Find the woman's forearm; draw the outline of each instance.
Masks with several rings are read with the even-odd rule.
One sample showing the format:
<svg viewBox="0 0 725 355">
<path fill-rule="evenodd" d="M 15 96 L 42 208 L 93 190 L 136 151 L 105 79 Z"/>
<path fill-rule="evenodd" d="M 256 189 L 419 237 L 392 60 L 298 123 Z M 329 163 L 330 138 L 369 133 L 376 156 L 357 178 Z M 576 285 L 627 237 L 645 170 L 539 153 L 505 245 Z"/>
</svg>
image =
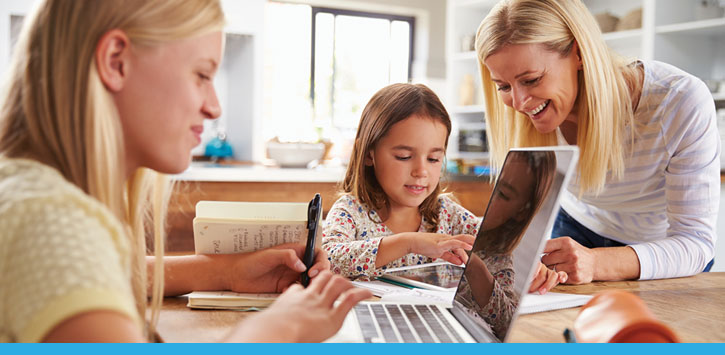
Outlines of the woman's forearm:
<svg viewBox="0 0 725 355">
<path fill-rule="evenodd" d="M 193 291 L 214 290 L 223 290 L 228 288 L 227 281 L 224 276 L 224 258 L 220 255 L 188 255 L 184 256 L 168 256 L 164 257 L 164 296 L 170 296 L 179 295 Z M 147 257 L 148 287 L 150 293 L 151 281 L 153 279 L 154 261 L 154 257 Z"/>
</svg>

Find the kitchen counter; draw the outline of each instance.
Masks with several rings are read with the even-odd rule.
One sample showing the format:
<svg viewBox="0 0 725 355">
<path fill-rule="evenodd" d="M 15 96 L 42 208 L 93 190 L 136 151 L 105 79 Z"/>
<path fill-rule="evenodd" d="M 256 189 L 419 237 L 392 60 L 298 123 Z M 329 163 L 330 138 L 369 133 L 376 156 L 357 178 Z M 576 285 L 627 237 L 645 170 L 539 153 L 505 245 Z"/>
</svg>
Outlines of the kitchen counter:
<svg viewBox="0 0 725 355">
<path fill-rule="evenodd" d="M 190 168 L 183 173 L 174 176 L 176 183 L 170 200 L 167 222 L 169 228 L 167 251 L 194 251 L 192 221 L 195 215 L 195 204 L 202 200 L 227 201 L 273 202 L 308 202 L 317 192 L 322 196 L 323 216 L 325 216 L 338 197 L 338 182 L 344 178 L 345 168 L 341 167 L 334 168 L 323 166 L 313 169 L 266 167 L 268 166 L 245 164 L 224 165 L 194 162 Z M 451 176 L 443 180 L 448 192 L 452 192 L 464 207 L 476 215 L 482 215 L 489 199 L 492 187 L 487 176 Z"/>
<path fill-rule="evenodd" d="M 194 162 L 186 171 L 172 177 L 178 181 L 232 182 L 275 182 L 318 183 L 335 183 L 343 180 L 346 170 L 345 166 L 320 166 L 311 169 L 305 168 L 284 168 L 259 165 L 228 165 L 200 162 Z M 448 173 L 443 176 L 443 181 L 460 181 L 465 182 L 488 181 L 488 175 L 481 176 L 453 174 Z"/>
<path fill-rule="evenodd" d="M 187 170 L 180 174 L 172 176 L 175 180 L 182 181 L 232 182 L 337 182 L 343 179 L 345 172 L 345 167 L 340 166 L 334 167 L 321 166 L 313 169 L 301 168 L 289 168 L 271 167 L 260 165 L 223 165 L 211 163 L 200 163 L 194 162 Z"/>
</svg>

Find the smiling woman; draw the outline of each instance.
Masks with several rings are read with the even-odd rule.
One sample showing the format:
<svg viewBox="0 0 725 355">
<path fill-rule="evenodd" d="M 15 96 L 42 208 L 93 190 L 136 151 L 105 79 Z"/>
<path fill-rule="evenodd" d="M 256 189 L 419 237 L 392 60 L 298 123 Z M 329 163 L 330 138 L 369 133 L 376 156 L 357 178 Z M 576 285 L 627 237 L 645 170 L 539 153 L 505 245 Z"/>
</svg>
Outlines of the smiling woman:
<svg viewBox="0 0 725 355">
<path fill-rule="evenodd" d="M 570 283 L 585 283 L 596 280 L 648 279 L 688 276 L 709 269 L 713 262 L 716 217 L 719 206 L 719 139 L 712 96 L 701 80 L 666 63 L 643 60 L 628 60 L 611 51 L 604 41 L 595 19 L 580 0 L 503 0 L 496 5 L 481 23 L 477 33 L 476 49 L 486 103 L 487 133 L 494 165 L 500 165 L 510 147 L 577 144 L 581 152 L 577 177 L 563 197 L 561 211 L 542 261 L 550 267 L 568 273 Z"/>
<path fill-rule="evenodd" d="M 220 109 L 212 81 L 222 58 L 224 17 L 219 0 L 132 0 L 122 1 L 70 0 L 45 0 L 27 22 L 18 43 L 0 116 L 0 259 L 0 308 L 7 311 L 0 319 L 0 341 L 47 342 L 134 342 L 152 340 L 163 295 L 183 294 L 195 290 L 230 290 L 245 292 L 284 292 L 267 312 L 256 314 L 230 331 L 229 341 L 322 341 L 336 332 L 350 308 L 370 293 L 353 289 L 349 281 L 330 275 L 325 253 L 320 250 L 314 265 L 308 269 L 300 259 L 305 250 L 297 245 L 283 245 L 252 253 L 228 255 L 197 255 L 164 259 L 164 223 L 166 207 L 166 173 L 180 173 L 189 165 L 191 149 L 199 143 L 203 120 L 219 117 Z M 145 258 L 145 235 L 153 235 L 155 258 Z M 304 270 L 314 279 L 306 289 L 295 284 Z M 150 318 L 146 323 L 147 293 L 152 296 Z"/>
</svg>

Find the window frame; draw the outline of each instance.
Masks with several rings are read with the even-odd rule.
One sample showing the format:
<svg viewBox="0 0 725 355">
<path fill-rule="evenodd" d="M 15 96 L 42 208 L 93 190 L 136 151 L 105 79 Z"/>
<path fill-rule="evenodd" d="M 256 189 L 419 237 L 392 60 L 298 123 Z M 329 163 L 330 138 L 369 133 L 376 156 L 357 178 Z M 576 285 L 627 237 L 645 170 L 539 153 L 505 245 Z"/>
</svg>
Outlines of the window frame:
<svg viewBox="0 0 725 355">
<path fill-rule="evenodd" d="M 316 15 L 319 13 L 327 13 L 332 14 L 335 18 L 339 15 L 362 17 L 381 19 L 385 19 L 391 22 L 398 21 L 406 22 L 410 25 L 409 38 L 408 73 L 407 78 L 409 83 L 412 79 L 412 68 L 414 57 L 415 20 L 416 17 L 381 13 L 324 7 L 311 6 L 311 46 L 310 79 L 310 85 L 309 92 L 311 103 L 314 108 L 315 98 L 315 70 L 316 56 L 315 52 L 316 46 Z"/>
</svg>

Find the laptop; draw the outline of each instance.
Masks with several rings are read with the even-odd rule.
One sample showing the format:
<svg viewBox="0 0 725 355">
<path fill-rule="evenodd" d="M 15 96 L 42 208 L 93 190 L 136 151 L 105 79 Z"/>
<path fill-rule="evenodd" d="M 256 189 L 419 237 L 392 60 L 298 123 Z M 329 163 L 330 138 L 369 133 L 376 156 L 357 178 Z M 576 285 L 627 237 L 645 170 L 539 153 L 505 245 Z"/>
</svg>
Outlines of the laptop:
<svg viewBox="0 0 725 355">
<path fill-rule="evenodd" d="M 520 303 L 540 263 L 541 254 L 559 210 L 560 198 L 572 175 L 578 159 L 577 146 L 558 146 L 514 149 L 508 152 L 495 185 L 463 274 L 458 283 L 452 304 L 409 302 L 361 302 L 348 313 L 342 327 L 328 342 L 410 343 L 457 342 L 504 342 L 517 315 Z M 506 314 L 501 314 L 498 320 L 491 320 L 490 315 L 477 313 L 487 307 L 489 301 L 508 304 Z M 500 285 L 508 285 L 505 292 L 490 293 L 491 285 L 484 276 L 487 271 Z"/>
</svg>

